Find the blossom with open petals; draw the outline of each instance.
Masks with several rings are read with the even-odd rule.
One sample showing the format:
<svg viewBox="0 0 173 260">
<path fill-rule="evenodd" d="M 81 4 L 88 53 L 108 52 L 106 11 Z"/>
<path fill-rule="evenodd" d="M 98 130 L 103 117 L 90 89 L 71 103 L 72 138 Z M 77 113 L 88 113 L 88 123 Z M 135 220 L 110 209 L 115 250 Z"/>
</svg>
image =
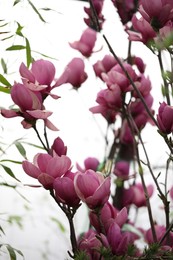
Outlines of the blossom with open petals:
<svg viewBox="0 0 173 260">
<path fill-rule="evenodd" d="M 96 35 L 97 33 L 93 29 L 87 28 L 83 33 L 79 41 L 76 41 L 72 43 L 70 43 L 70 46 L 75 49 L 82 53 L 83 56 L 88 57 L 92 54 L 93 50 L 96 40 Z"/>
<path fill-rule="evenodd" d="M 27 174 L 32 177 L 38 179 L 39 182 L 43 185 L 45 189 L 52 189 L 54 181 L 57 177 L 61 177 L 63 175 L 69 170 L 71 166 L 71 162 L 70 158 L 64 155 L 60 156 L 62 157 L 57 156 L 53 157 L 48 154 L 40 153 L 38 153 L 34 158 L 33 163 L 30 162 L 26 160 L 22 163 L 23 168 L 26 173 Z"/>
<path fill-rule="evenodd" d="M 88 170 L 84 173 L 82 173 L 78 172 L 78 173 L 75 177 L 75 189 L 77 194 L 82 201 L 86 203 L 89 208 L 93 209 L 98 207 L 102 207 L 108 200 L 110 195 L 110 177 L 104 178 L 104 177 L 101 173 L 93 171 L 94 170 Z"/>
</svg>

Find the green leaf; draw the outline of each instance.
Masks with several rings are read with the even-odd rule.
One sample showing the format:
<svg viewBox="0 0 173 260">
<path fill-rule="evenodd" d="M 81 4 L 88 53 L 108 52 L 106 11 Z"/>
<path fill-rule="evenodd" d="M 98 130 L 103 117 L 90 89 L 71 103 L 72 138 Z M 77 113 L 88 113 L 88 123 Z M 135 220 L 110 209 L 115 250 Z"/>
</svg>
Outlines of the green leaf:
<svg viewBox="0 0 173 260">
<path fill-rule="evenodd" d="M 22 144 L 19 142 L 15 142 L 15 145 L 21 155 L 26 159 L 27 159 L 26 155 L 26 151 Z"/>
<path fill-rule="evenodd" d="M 8 87 L 0 86 L 0 92 L 3 92 L 7 94 L 10 94 L 10 88 Z"/>
<path fill-rule="evenodd" d="M 26 49 L 26 46 L 20 45 L 14 45 L 12 46 L 7 48 L 6 51 L 20 50 L 25 49 Z"/>
<path fill-rule="evenodd" d="M 0 225 L 0 230 L 5 236 L 5 233 L 2 227 Z"/>
<path fill-rule="evenodd" d="M 22 30 L 24 27 L 20 25 L 21 24 L 17 22 L 18 28 L 17 26 L 16 34 L 22 37 L 23 37 Z"/>
<path fill-rule="evenodd" d="M 44 147 L 37 145 L 36 145 L 32 143 L 23 141 L 22 143 L 32 146 L 36 148 L 44 150 Z"/>
<path fill-rule="evenodd" d="M 6 173 L 16 180 L 20 182 L 20 180 L 16 178 L 14 174 L 10 168 L 2 164 L 0 164 L 6 172 Z"/>
<path fill-rule="evenodd" d="M 22 1 L 20 0 L 15 0 L 13 4 L 13 6 L 14 6 L 20 2 Z"/>
<path fill-rule="evenodd" d="M 15 35 L 11 35 L 2 39 L 0 40 L 3 41 L 4 41 L 13 37 Z"/>
<path fill-rule="evenodd" d="M 0 75 L 0 82 L 6 86 L 11 87 L 11 85 L 7 79 L 1 74 Z"/>
<path fill-rule="evenodd" d="M 28 0 L 28 2 L 33 9 L 39 17 L 41 21 L 46 22 L 37 9 L 34 5 L 30 0 Z"/>
<path fill-rule="evenodd" d="M 22 217 L 18 215 L 11 215 L 9 216 L 7 221 L 11 224 L 17 224 L 19 228 L 23 229 L 21 228 L 23 228 L 22 221 Z"/>
<path fill-rule="evenodd" d="M 62 232 L 64 233 L 66 230 L 64 226 L 57 218 L 53 217 L 51 217 L 51 220 L 56 223 Z"/>
<path fill-rule="evenodd" d="M 54 59 L 52 60 L 57 60 L 58 62 L 58 59 L 47 55 L 37 51 L 31 51 L 38 54 L 39 54 L 44 57 L 47 58 Z"/>
<path fill-rule="evenodd" d="M 3 69 L 4 74 L 7 74 L 7 66 L 3 58 L 1 58 L 1 65 Z"/>
<path fill-rule="evenodd" d="M 31 50 L 29 42 L 27 38 L 25 38 L 26 42 L 26 53 L 27 67 L 29 67 L 32 61 Z"/>
<path fill-rule="evenodd" d="M 10 256 L 10 259 L 12 260 L 16 260 L 16 254 L 14 249 L 8 244 L 7 246 L 6 244 L 6 247 Z"/>
<path fill-rule="evenodd" d="M 4 244 L 4 247 L 5 245 L 7 249 L 10 256 L 10 260 L 16 260 L 17 259 L 16 256 L 16 252 L 23 257 L 24 260 L 24 257 L 21 251 L 17 249 L 12 247 L 12 246 L 8 244 Z"/>
<path fill-rule="evenodd" d="M 3 23 L 5 24 L 0 25 L 0 27 L 3 27 L 9 24 L 7 23 Z"/>
<path fill-rule="evenodd" d="M 4 159 L 0 161 L 1 162 L 9 162 L 17 164 L 22 164 L 22 162 L 20 161 L 12 160 L 8 159 Z"/>
</svg>

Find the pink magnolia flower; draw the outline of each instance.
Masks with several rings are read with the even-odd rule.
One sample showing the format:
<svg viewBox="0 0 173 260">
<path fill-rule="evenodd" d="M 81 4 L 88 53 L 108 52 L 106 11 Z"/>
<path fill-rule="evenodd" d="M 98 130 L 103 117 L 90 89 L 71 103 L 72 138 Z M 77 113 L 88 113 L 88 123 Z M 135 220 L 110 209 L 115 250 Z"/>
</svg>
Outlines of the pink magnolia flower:
<svg viewBox="0 0 173 260">
<path fill-rule="evenodd" d="M 146 206 L 146 199 L 144 191 L 144 189 L 141 183 L 138 183 L 136 184 L 132 186 L 131 185 L 131 190 L 133 193 L 133 198 L 132 203 L 136 205 L 138 207 Z M 152 186 L 151 184 L 147 186 L 147 188 L 149 199 L 152 195 L 154 190 L 153 184 Z"/>
<path fill-rule="evenodd" d="M 96 171 L 97 171 L 98 166 L 99 164 L 99 160 L 97 158 L 93 157 L 89 157 L 85 159 L 84 162 L 84 168 L 82 168 L 77 162 L 76 166 L 78 171 L 83 172 L 84 172 L 89 169 Z"/>
<path fill-rule="evenodd" d="M 107 106 L 100 104 L 99 105 L 92 107 L 89 109 L 92 113 L 97 114 L 97 113 L 100 114 L 107 120 L 108 124 L 110 124 L 114 123 L 117 115 L 117 111 L 116 111 L 112 109 L 107 107 Z"/>
<path fill-rule="evenodd" d="M 164 102 L 163 101 L 160 105 L 158 112 L 157 119 L 158 124 L 159 128 L 161 131 L 162 132 L 166 134 L 170 134 L 173 130 L 173 107 L 168 105 Z"/>
<path fill-rule="evenodd" d="M 36 83 L 40 85 L 46 85 L 47 87 L 50 86 L 54 79 L 55 75 L 55 69 L 54 64 L 47 60 L 39 59 L 41 60 L 37 60 L 32 63 L 31 70 L 30 70 L 22 63 L 19 70 L 21 75 L 23 79 L 25 79 L 29 80 L 30 83 Z M 36 89 L 36 86 L 35 87 Z"/>
<path fill-rule="evenodd" d="M 89 229 L 78 241 L 78 249 L 85 252 L 86 254 L 86 259 L 91 260 L 96 259 L 94 260 L 98 260 L 100 259 L 100 255 L 99 250 L 101 249 L 102 245 L 101 241 L 95 236 L 98 235 L 97 232 L 92 229 Z"/>
<path fill-rule="evenodd" d="M 100 105 L 90 108 L 90 111 L 94 113 L 99 113 L 103 115 L 108 122 L 109 123 L 113 123 L 115 120 L 116 115 L 117 115 L 120 108 L 121 108 L 122 102 L 122 97 L 120 87 L 117 85 L 111 85 L 111 87 L 106 89 L 104 89 L 98 92 L 96 100 L 96 102 Z"/>
<path fill-rule="evenodd" d="M 133 56 L 132 57 L 131 61 L 132 59 L 131 63 L 132 61 L 132 65 L 136 65 L 136 66 L 138 69 L 140 73 L 144 73 L 146 65 L 144 63 L 141 57 Z"/>
<path fill-rule="evenodd" d="M 83 60 L 80 58 L 73 58 L 71 62 L 68 64 L 63 73 L 56 82 L 54 86 L 54 87 L 59 86 L 66 83 L 70 83 L 75 89 L 79 88 L 83 82 L 87 79 L 87 75 L 85 71 L 84 70 L 85 65 Z"/>
<path fill-rule="evenodd" d="M 104 0 L 93 0 L 92 2 L 98 18 L 100 29 L 102 29 L 103 24 L 105 20 L 103 15 L 102 12 L 102 11 Z M 89 16 L 86 18 L 84 18 L 84 22 L 91 28 L 97 31 L 98 29 L 95 24 L 93 20 L 93 15 L 92 11 L 93 12 L 91 8 L 90 7 L 88 8 L 89 7 L 84 7 L 84 9 L 85 13 Z"/>
<path fill-rule="evenodd" d="M 154 224 L 156 225 L 154 226 L 155 228 L 156 235 L 158 242 L 161 240 L 164 235 L 166 231 L 166 230 L 165 226 L 161 225 Z M 151 228 L 150 228 L 144 233 L 144 237 L 147 242 L 147 243 L 151 244 L 155 242 L 154 241 Z M 169 242 L 171 246 L 173 243 L 173 232 L 168 233 L 170 234 L 170 240 Z M 167 245 L 166 237 L 162 243 L 163 247 L 165 245 Z"/>
<path fill-rule="evenodd" d="M 126 253 L 129 245 L 134 243 L 134 236 L 129 232 L 122 232 L 121 229 L 118 224 L 114 221 L 110 226 L 107 233 L 107 239 L 111 248 L 113 254 L 116 255 L 122 255 Z"/>
<path fill-rule="evenodd" d="M 119 15 L 123 24 L 125 24 L 130 21 L 131 21 L 131 19 L 133 15 L 137 10 L 137 7 L 138 1 L 132 0 L 123 0 L 119 1 L 115 0 L 112 0 L 112 1 L 114 5 L 117 9 Z"/>
<path fill-rule="evenodd" d="M 22 163 L 22 166 L 25 172 L 25 173 L 34 178 L 38 179 L 39 182 L 43 185 L 45 189 L 52 189 L 54 181 L 57 177 L 61 177 L 63 175 L 69 170 L 71 166 L 71 162 L 70 158 L 64 155 L 60 156 L 62 157 L 57 156 L 53 157 L 48 154 L 38 153 L 34 158 L 32 163 L 26 160 Z"/>
<path fill-rule="evenodd" d="M 113 205 L 108 202 L 106 203 L 105 203 L 103 207 L 100 211 L 99 217 L 100 219 L 99 221 L 97 215 L 94 211 L 90 211 L 89 216 L 91 225 L 98 231 L 96 232 L 102 232 L 103 227 L 104 229 L 104 231 L 107 232 L 112 222 L 116 222 L 121 228 L 123 225 L 127 220 L 127 209 L 124 207 L 122 210 L 118 211 Z M 101 222 L 102 226 L 100 224 Z"/>
<path fill-rule="evenodd" d="M 127 32 L 129 35 L 129 40 L 134 41 L 140 41 L 144 43 L 145 44 L 150 45 L 150 44 L 157 35 L 156 33 L 149 23 L 142 17 L 138 19 L 135 15 L 134 15 L 132 19 L 132 22 L 134 30 L 133 31 L 129 30 L 127 30 Z"/>
<path fill-rule="evenodd" d="M 151 6 L 151 1 L 149 0 L 141 0 L 139 8 L 139 11 L 143 17 L 147 22 L 151 24 L 152 27 L 157 30 L 163 27 L 167 22 L 173 18 L 173 1 L 171 0 L 153 0 Z"/>
<path fill-rule="evenodd" d="M 143 97 L 149 95 L 149 94 L 151 90 L 151 82 L 148 76 L 147 79 L 142 73 L 141 75 L 138 79 L 138 80 L 134 82 L 136 86 L 142 95 Z M 138 95 L 134 89 L 132 92 L 132 94 L 133 96 L 137 98 L 138 98 Z"/>
<path fill-rule="evenodd" d="M 106 73 L 113 67 L 117 64 L 117 62 L 113 56 L 111 55 L 105 55 L 103 59 L 102 60 L 98 60 L 93 66 L 94 71 L 97 77 L 101 78 L 102 80 L 102 76 L 101 76 L 103 72 Z"/>
<path fill-rule="evenodd" d="M 66 155 L 67 151 L 67 146 L 65 146 L 63 140 L 59 137 L 57 137 L 54 141 L 51 147 L 50 154 L 53 156 L 57 155 L 59 156 Z"/>
<path fill-rule="evenodd" d="M 91 56 L 96 40 L 96 38 L 97 32 L 90 28 L 87 28 L 83 33 L 79 41 L 74 41 L 76 42 L 70 43 L 70 45 L 71 47 L 81 52 L 83 56 L 87 57 Z"/>
<path fill-rule="evenodd" d="M 122 69 L 119 64 L 117 64 L 106 74 L 107 73 L 102 73 L 102 77 L 104 82 L 106 82 L 107 85 L 111 90 L 112 86 L 119 86 L 122 92 L 126 92 L 131 90 L 132 89 L 130 85 L 130 83 L 127 77 Z M 136 81 L 137 77 L 137 76 L 134 69 L 133 69 L 131 65 L 124 62 L 123 67 L 124 65 L 125 70 L 126 70 L 133 81 Z"/>
<path fill-rule="evenodd" d="M 54 180 L 53 187 L 55 191 L 55 195 L 57 200 L 71 207 L 77 207 L 79 204 L 80 200 L 76 193 L 74 186 L 74 181 L 75 173 L 68 171 L 63 176 L 59 177 L 58 177 Z"/>
<path fill-rule="evenodd" d="M 13 110 L 1 109 L 1 113 L 3 117 L 10 118 L 20 116 L 24 118 L 22 122 L 23 127 L 25 128 L 29 128 L 35 125 L 37 119 L 41 119 L 44 120 L 46 126 L 52 130 L 57 131 L 55 130 L 59 130 L 48 120 L 48 118 L 52 113 L 52 112 L 45 110 L 43 103 L 42 96 L 39 91 L 33 91 L 27 88 L 24 84 L 16 83 L 12 86 L 11 91 L 11 97 L 15 104 L 19 106 L 19 110 Z"/>
<path fill-rule="evenodd" d="M 26 87 L 34 92 L 40 92 L 40 93 L 42 96 L 43 100 L 48 96 L 46 95 L 50 95 L 52 98 L 57 99 L 60 97 L 56 95 L 50 93 L 54 79 L 55 75 L 55 68 L 53 64 L 49 61 L 41 59 L 33 62 L 30 70 L 26 67 L 24 63 L 21 64 L 19 71 L 22 78 L 23 83 Z"/>
<path fill-rule="evenodd" d="M 75 189 L 77 194 L 82 201 L 86 203 L 89 208 L 94 209 L 98 207 L 102 207 L 108 200 L 110 195 L 110 177 L 104 178 L 104 177 L 101 173 L 93 171 L 94 170 L 88 170 L 84 173 L 82 173 L 78 172 L 78 173 L 75 177 Z"/>
<path fill-rule="evenodd" d="M 119 161 L 115 164 L 114 173 L 117 177 L 124 179 L 123 180 L 127 179 L 129 174 L 130 164 L 128 161 Z"/>
</svg>

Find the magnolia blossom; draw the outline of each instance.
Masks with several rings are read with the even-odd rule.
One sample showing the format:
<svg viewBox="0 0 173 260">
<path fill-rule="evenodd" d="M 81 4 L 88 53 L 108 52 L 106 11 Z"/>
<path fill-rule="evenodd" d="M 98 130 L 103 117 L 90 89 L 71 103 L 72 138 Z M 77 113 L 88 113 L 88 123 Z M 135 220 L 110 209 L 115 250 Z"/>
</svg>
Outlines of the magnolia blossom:
<svg viewBox="0 0 173 260">
<path fill-rule="evenodd" d="M 168 105 L 164 102 L 163 101 L 160 105 L 158 112 L 157 119 L 158 124 L 159 128 L 161 131 L 162 132 L 166 134 L 170 134 L 173 130 L 173 107 Z"/>
<path fill-rule="evenodd" d="M 50 150 L 50 154 L 53 156 L 57 155 L 59 156 L 66 155 L 67 151 L 67 146 L 65 146 L 63 140 L 59 137 L 57 137 L 54 141 L 52 145 Z"/>
<path fill-rule="evenodd" d="M 107 85 L 110 89 L 112 85 L 114 86 L 118 86 L 121 90 L 122 92 L 126 92 L 132 90 L 132 88 L 130 85 L 129 79 L 127 77 L 119 64 L 117 64 L 106 74 L 107 73 L 102 73 L 102 77 L 104 82 L 106 82 Z M 126 70 L 133 81 L 136 81 L 137 77 L 137 76 L 134 69 L 133 69 L 131 65 L 127 63 L 123 63 L 123 65 L 125 69 Z"/>
<path fill-rule="evenodd" d="M 155 224 L 154 229 L 155 227 L 156 236 L 158 241 L 160 241 L 164 235 L 166 231 L 166 230 L 165 226 L 161 225 L 159 225 Z M 150 244 L 154 243 L 154 241 L 151 228 L 150 228 L 145 232 L 144 233 L 144 237 L 146 241 Z M 170 236 L 169 244 L 172 245 L 173 243 L 173 232 L 169 232 Z M 166 245 L 168 244 L 166 240 L 166 238 L 165 238 L 162 243 L 162 245 Z"/>
<path fill-rule="evenodd" d="M 70 158 L 64 155 L 60 156 L 62 157 L 57 156 L 53 157 L 48 154 L 40 153 L 39 153 L 34 157 L 33 162 L 33 164 L 26 160 L 22 163 L 23 168 L 26 173 L 27 174 L 32 177 L 38 179 L 39 182 L 43 185 L 45 189 L 52 189 L 54 181 L 57 177 L 61 177 L 62 176 L 69 170 L 71 166 L 71 162 Z"/>
<path fill-rule="evenodd" d="M 135 15 L 134 15 L 132 19 L 132 23 L 134 30 L 127 30 L 127 32 L 129 35 L 129 40 L 134 41 L 140 41 L 144 43 L 145 44 L 150 44 L 150 43 L 157 35 L 156 33 L 149 23 L 142 17 L 138 19 Z"/>
<path fill-rule="evenodd" d="M 97 28 L 97 27 L 93 20 L 93 15 L 92 11 L 93 12 L 91 8 L 90 7 L 88 8 L 89 7 L 84 7 L 84 9 L 85 13 L 89 16 L 86 18 L 84 18 L 84 22 L 91 28 L 97 31 L 101 28 L 102 28 L 104 21 L 105 20 L 103 15 L 102 12 L 102 11 L 104 0 L 92 0 L 92 3 L 93 5 L 98 18 L 100 28 Z"/>
<path fill-rule="evenodd" d="M 132 186 L 131 187 L 131 192 L 133 193 L 133 197 L 132 202 L 134 204 L 138 207 L 146 206 L 146 199 L 144 191 L 144 189 L 141 183 L 138 183 Z M 147 190 L 149 198 L 152 196 L 154 189 L 153 184 L 152 186 L 151 184 L 147 186 Z"/>
<path fill-rule="evenodd" d="M 134 236 L 131 233 L 127 232 L 122 232 L 121 229 L 118 224 L 114 221 L 110 226 L 107 232 L 107 236 L 106 236 L 110 246 L 113 254 L 116 255 L 122 255 L 126 253 L 129 245 L 133 244 L 134 240 Z"/>
<path fill-rule="evenodd" d="M 112 0 L 113 3 L 117 9 L 119 15 L 123 24 L 125 24 L 130 21 L 131 21 L 131 19 L 134 13 L 136 12 L 137 8 L 138 1 L 132 0 L 124 0 L 122 1 Z"/>
<path fill-rule="evenodd" d="M 92 54 L 93 50 L 96 40 L 96 31 L 93 30 L 89 28 L 87 28 L 83 33 L 79 41 L 76 41 L 72 43 L 70 43 L 70 46 L 75 49 L 76 49 L 81 52 L 83 56 L 88 57 Z"/>
<path fill-rule="evenodd" d="M 52 130 L 57 131 L 55 130 L 59 130 L 48 120 L 48 118 L 52 113 L 51 111 L 47 111 L 44 107 L 41 93 L 38 91 L 33 91 L 29 89 L 26 85 L 18 83 L 16 83 L 12 86 L 11 91 L 11 97 L 15 104 L 19 106 L 18 110 L 14 109 L 16 110 L 10 109 L 12 110 L 5 109 L 1 109 L 1 115 L 7 118 L 12 118 L 17 116 L 21 116 L 25 119 L 21 122 L 24 128 L 29 128 L 35 125 L 37 119 L 41 119 L 44 120 L 46 126 Z"/>
<path fill-rule="evenodd" d="M 55 195 L 57 200 L 72 207 L 77 207 L 79 204 L 80 200 L 76 193 L 74 186 L 74 181 L 75 173 L 72 173 L 70 170 L 63 175 L 64 176 L 58 177 L 54 180 L 53 187 L 55 191 Z"/>
<path fill-rule="evenodd" d="M 54 86 L 54 87 L 59 86 L 66 83 L 69 83 L 76 89 L 80 87 L 82 83 L 84 83 L 87 78 L 87 75 L 85 71 L 84 70 L 85 65 L 83 60 L 80 58 L 73 58 L 69 64 L 66 67 L 64 71 L 57 81 L 56 82 Z"/>
<path fill-rule="evenodd" d="M 99 165 L 99 160 L 97 158 L 93 157 L 89 157 L 85 159 L 84 162 L 84 168 L 82 168 L 77 162 L 76 166 L 78 170 L 78 171 L 83 172 L 84 172 L 89 169 L 96 171 L 97 171 L 97 169 Z"/>
<path fill-rule="evenodd" d="M 109 202 L 105 203 L 103 207 L 100 211 L 99 217 L 99 221 L 97 215 L 94 211 L 90 211 L 89 216 L 91 225 L 99 232 L 103 232 L 104 231 L 107 233 L 108 230 L 113 221 L 114 222 L 115 222 L 121 227 L 124 225 L 127 220 L 127 210 L 125 207 L 119 211 L 111 204 Z M 103 229 L 104 227 L 104 230 Z"/>
<path fill-rule="evenodd" d="M 86 259 L 91 260 L 93 259 L 98 260 L 100 259 L 100 255 L 99 250 L 101 249 L 102 245 L 101 241 L 95 236 L 98 235 L 97 232 L 92 229 L 90 229 L 85 233 L 84 233 L 82 237 L 78 240 L 78 246 L 79 250 L 84 251 L 86 254 Z"/>
<path fill-rule="evenodd" d="M 119 161 L 115 164 L 114 173 L 117 177 L 124 179 L 127 179 L 129 174 L 130 164 L 128 161 Z"/>
<path fill-rule="evenodd" d="M 102 76 L 101 76 L 103 72 L 106 73 L 113 67 L 117 64 L 117 62 L 113 56 L 111 55 L 105 55 L 103 59 L 102 60 L 98 60 L 93 66 L 94 71 L 97 77 L 100 77 L 98 78 L 102 79 Z"/>
<path fill-rule="evenodd" d="M 86 203 L 89 208 L 94 209 L 100 207 L 101 207 L 108 201 L 110 194 L 110 177 L 104 178 L 104 177 L 101 173 L 93 171 L 94 170 L 88 170 L 84 173 L 82 173 L 78 172 L 78 173 L 75 177 L 75 189 L 77 194 L 82 201 Z"/>
<path fill-rule="evenodd" d="M 158 29 L 163 27 L 169 20 L 173 19 L 173 1 L 171 0 L 153 0 L 151 6 L 151 1 L 149 0 L 141 0 L 140 2 L 139 11 L 145 20 L 151 24 L 153 28 L 157 30 Z"/>
</svg>

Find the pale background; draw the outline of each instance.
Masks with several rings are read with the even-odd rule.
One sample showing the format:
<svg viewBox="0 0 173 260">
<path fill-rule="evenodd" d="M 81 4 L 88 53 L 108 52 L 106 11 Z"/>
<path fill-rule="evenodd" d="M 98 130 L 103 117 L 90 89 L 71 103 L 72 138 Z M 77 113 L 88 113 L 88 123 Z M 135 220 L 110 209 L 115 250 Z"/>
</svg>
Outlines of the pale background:
<svg viewBox="0 0 173 260">
<path fill-rule="evenodd" d="M 12 189 L 1 187 L 0 200 L 0 223 L 5 232 L 5 236 L 0 237 L 1 243 L 9 243 L 15 248 L 20 249 L 23 253 L 26 260 L 36 259 L 39 260 L 46 260 L 65 259 L 69 258 L 67 252 L 70 248 L 68 223 L 64 215 L 56 205 L 47 192 L 41 188 L 37 189 L 24 186 L 20 184 L 17 189 L 28 201 L 22 199 L 20 195 Z M 95 48 L 97 50 L 103 45 L 103 50 L 95 54 L 90 60 L 85 60 L 86 67 L 86 71 L 90 73 L 87 81 L 78 92 L 71 90 L 71 85 L 66 85 L 55 89 L 55 93 L 62 97 L 58 100 L 54 100 L 50 98 L 46 101 L 46 108 L 54 112 L 50 119 L 60 130 L 58 133 L 48 131 L 50 143 L 59 135 L 68 147 L 68 155 L 71 159 L 74 166 L 77 161 L 82 165 L 84 159 L 89 156 L 94 156 L 101 160 L 103 159 L 105 143 L 102 135 L 106 130 L 106 122 L 98 115 L 93 117 L 88 109 L 95 105 L 96 94 L 102 86 L 101 81 L 95 79 L 91 66 L 97 59 L 102 59 L 105 53 L 109 53 L 107 48 L 104 43 L 100 35 Z M 28 38 L 30 42 L 32 50 L 38 51 L 52 57 L 58 60 L 52 60 L 56 67 L 56 76 L 60 75 L 67 63 L 74 57 L 81 57 L 79 53 L 69 47 L 68 42 L 72 42 L 79 39 L 82 32 L 86 27 L 83 21 L 83 17 L 86 16 L 83 10 L 83 6 L 88 4 L 78 1 L 66 0 L 32 1 L 37 8 L 48 7 L 56 10 L 47 12 L 40 11 L 47 22 L 46 24 L 42 23 L 26 1 L 24 1 L 12 8 L 13 1 L 9 0 L 0 0 L 0 6 L 1 18 L 11 22 L 9 29 L 13 31 L 15 29 L 13 21 L 18 21 L 21 25 L 25 26 L 23 32 Z M 106 35 L 115 51 L 118 56 L 126 57 L 127 51 L 127 46 L 126 37 L 116 12 L 109 0 L 105 0 L 105 6 L 104 13 L 106 20 L 103 31 Z M 32 130 L 24 130 L 20 124 L 21 118 L 5 119 L 1 117 L 1 141 L 9 144 L 18 138 L 24 137 L 29 142 L 40 144 Z M 160 87 L 161 80 L 158 73 L 159 69 L 155 58 L 148 49 L 140 43 L 136 43 L 134 48 L 136 55 L 140 55 L 148 65 L 147 72 L 150 76 L 154 88 L 152 92 L 155 98 L 154 106 L 157 110 L 160 100 L 161 102 Z M 10 82 L 12 82 L 20 80 L 18 69 L 21 62 L 26 60 L 24 51 L 16 52 L 4 52 L 4 49 L 14 44 L 24 44 L 20 38 L 12 39 L 12 40 L 0 42 L 0 52 L 3 58 L 7 61 L 10 73 L 7 77 Z M 161 165 L 166 154 L 166 148 L 163 142 L 157 135 L 157 130 L 148 126 L 144 134 L 144 139 L 151 160 L 156 166 Z M 77 234 L 88 229 L 87 211 L 85 207 L 81 207 L 75 219 Z M 23 184 L 32 184 L 36 183 L 33 179 L 28 177 L 22 170 L 21 167 L 13 164 L 8 164 Z M 8 158 L 21 161 L 23 159 L 14 147 L 11 147 L 3 158 Z M 0 106 L 7 107 L 12 104 L 10 96 L 0 93 Z M 159 206 L 154 210 L 154 215 L 158 222 L 162 223 L 164 219 L 160 211 Z M 26 145 L 27 155 L 31 161 L 37 151 Z M 2 183 L 4 179 L 12 184 L 16 183 L 9 177 L 8 179 L 1 168 L 0 174 Z M 18 226 L 16 223 L 11 224 L 7 222 L 10 216 L 19 216 Z M 65 232 L 61 231 L 56 222 L 55 219 L 64 226 Z M 41 58 L 40 54 L 33 53 L 34 59 Z M 4 253 L 0 258 L 4 260 L 9 259 Z M 147 220 L 146 215 L 142 214 L 143 220 Z M 112 135 L 108 136 L 111 140 Z M 158 147 L 160 151 L 158 155 Z M 22 259 L 19 255 L 18 259 Z"/>
</svg>

